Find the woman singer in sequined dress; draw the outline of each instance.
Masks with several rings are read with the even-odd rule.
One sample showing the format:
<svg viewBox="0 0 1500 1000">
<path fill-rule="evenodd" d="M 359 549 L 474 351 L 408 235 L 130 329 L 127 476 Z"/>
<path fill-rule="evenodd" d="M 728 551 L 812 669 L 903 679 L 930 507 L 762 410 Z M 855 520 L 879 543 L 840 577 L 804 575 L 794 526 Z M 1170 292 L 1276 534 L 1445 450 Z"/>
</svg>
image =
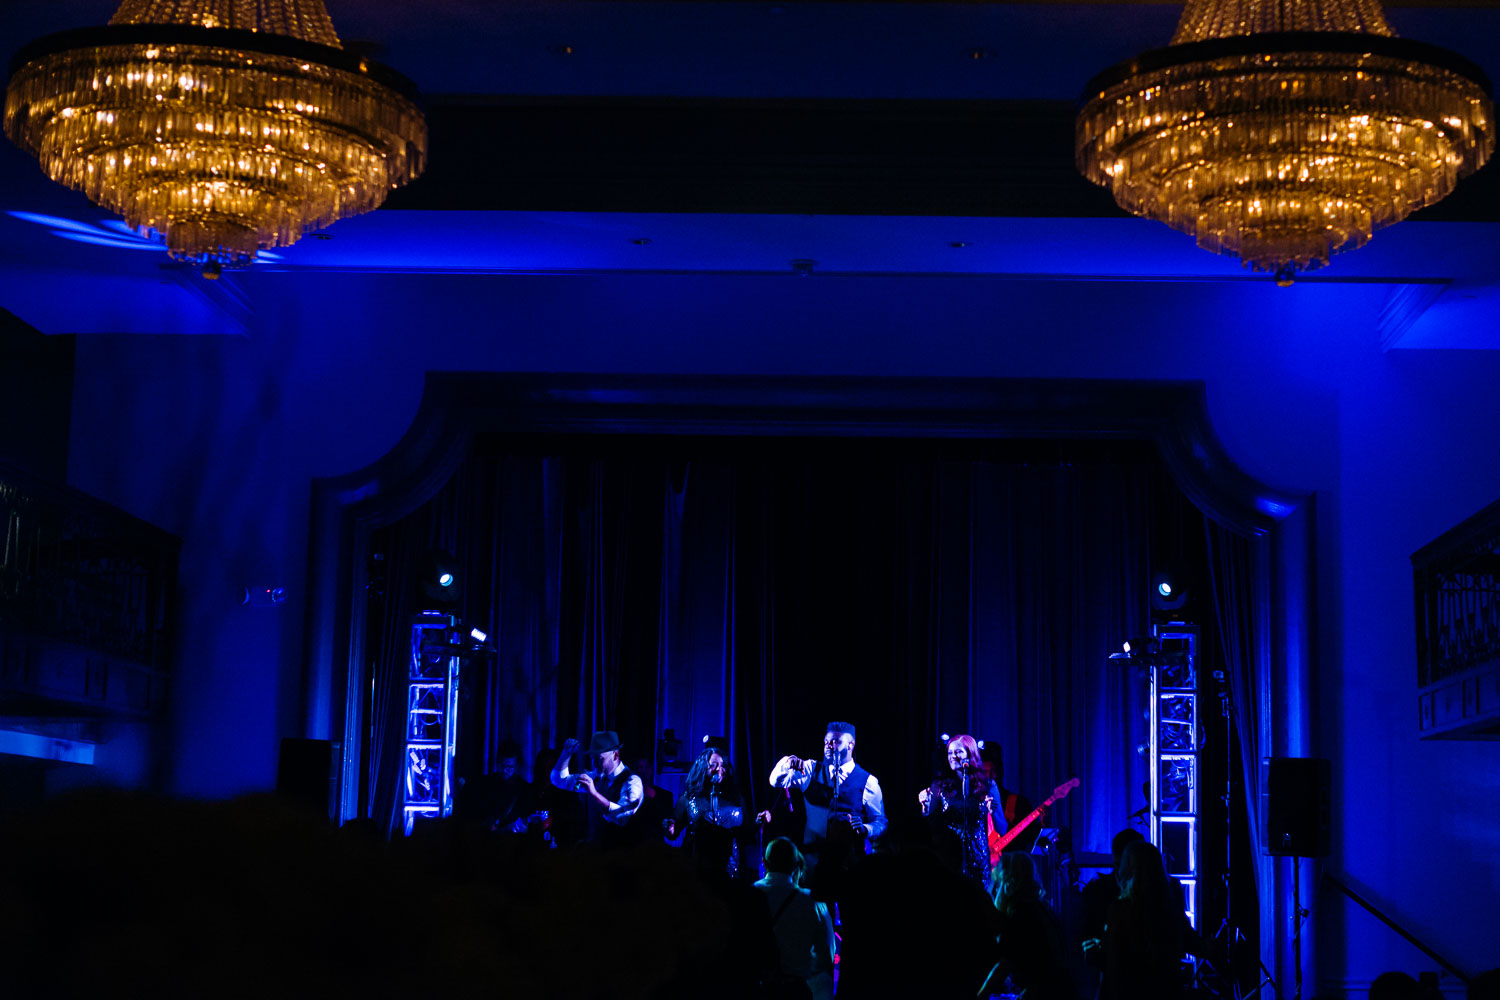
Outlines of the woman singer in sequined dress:
<svg viewBox="0 0 1500 1000">
<path fill-rule="evenodd" d="M 734 780 L 732 768 L 722 750 L 716 746 L 709 746 L 700 753 L 687 774 L 682 795 L 673 818 L 663 825 L 669 844 L 684 847 L 700 865 L 736 875 L 739 868 L 739 838 L 744 818 L 742 799 Z"/>
<path fill-rule="evenodd" d="M 988 893 L 991 868 L 988 843 L 988 824 L 993 822 L 998 833 L 1004 833 L 1006 828 L 1003 814 L 997 809 L 1000 793 L 995 783 L 982 771 L 978 745 L 972 736 L 960 734 L 949 739 L 946 749 L 949 772 L 918 793 L 918 800 L 923 813 L 934 826 L 939 849 L 959 858 L 960 872 Z"/>
</svg>

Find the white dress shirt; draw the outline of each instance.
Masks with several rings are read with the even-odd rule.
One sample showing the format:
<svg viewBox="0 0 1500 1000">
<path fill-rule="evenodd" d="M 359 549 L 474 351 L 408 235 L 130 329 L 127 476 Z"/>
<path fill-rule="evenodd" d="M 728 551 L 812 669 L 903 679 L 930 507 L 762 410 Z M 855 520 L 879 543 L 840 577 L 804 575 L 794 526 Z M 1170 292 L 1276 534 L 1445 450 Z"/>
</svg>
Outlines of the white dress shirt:
<svg viewBox="0 0 1500 1000">
<path fill-rule="evenodd" d="M 616 801 L 611 801 L 607 809 L 602 810 L 602 819 L 621 826 L 638 811 L 644 799 L 644 784 L 640 776 L 632 773 L 629 779 L 621 785 Z M 552 771 L 550 777 L 553 785 L 563 790 L 574 791 L 576 778 L 569 772 L 569 760 L 565 757 Z M 610 780 L 626 768 L 623 761 L 617 761 L 614 769 L 606 774 L 595 771 L 586 772 L 593 780 L 598 791 L 602 795 Z"/>
<path fill-rule="evenodd" d="M 803 759 L 801 770 L 791 767 L 791 756 L 785 756 L 775 765 L 770 777 L 772 787 L 806 789 L 817 769 L 831 766 L 821 759 Z M 868 838 L 874 839 L 884 832 L 888 824 L 883 809 L 883 794 L 878 781 L 871 773 L 863 788 L 862 803 L 868 821 L 862 823 Z M 856 767 L 852 758 L 838 768 L 835 783 L 836 789 Z"/>
</svg>

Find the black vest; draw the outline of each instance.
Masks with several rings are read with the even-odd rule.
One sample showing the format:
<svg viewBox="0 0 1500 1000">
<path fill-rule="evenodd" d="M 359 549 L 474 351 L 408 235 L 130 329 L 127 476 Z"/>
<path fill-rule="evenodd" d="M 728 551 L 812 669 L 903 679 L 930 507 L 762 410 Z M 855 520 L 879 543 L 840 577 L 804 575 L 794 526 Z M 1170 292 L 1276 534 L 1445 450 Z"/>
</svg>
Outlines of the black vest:
<svg viewBox="0 0 1500 1000">
<path fill-rule="evenodd" d="M 587 822 L 585 841 L 606 848 L 623 846 L 635 842 L 634 815 L 622 825 L 614 823 L 604 818 L 605 809 L 595 800 L 583 792 L 579 792 L 584 801 Z M 597 775 L 596 788 L 609 802 L 618 802 L 620 793 L 633 774 L 627 766 L 611 779 L 601 774 Z"/>
<path fill-rule="evenodd" d="M 803 844 L 808 852 L 818 852 L 829 839 L 830 821 L 834 832 L 832 840 L 846 844 L 859 838 L 849 825 L 848 816 L 863 818 L 863 799 L 865 787 L 870 778 L 870 773 L 856 763 L 849 775 L 835 789 L 828 764 L 819 761 L 804 792 L 807 818 Z"/>
</svg>

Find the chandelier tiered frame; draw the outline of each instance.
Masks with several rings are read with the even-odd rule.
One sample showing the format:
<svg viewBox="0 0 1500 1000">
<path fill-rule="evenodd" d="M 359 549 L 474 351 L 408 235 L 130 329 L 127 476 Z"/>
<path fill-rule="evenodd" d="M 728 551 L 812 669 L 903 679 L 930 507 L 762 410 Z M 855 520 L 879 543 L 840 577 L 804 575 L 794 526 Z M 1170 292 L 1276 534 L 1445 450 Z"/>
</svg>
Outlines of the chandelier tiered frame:
<svg viewBox="0 0 1500 1000">
<path fill-rule="evenodd" d="M 259 249 L 289 246 L 304 234 L 380 206 L 389 191 L 417 177 L 426 165 L 427 133 L 415 86 L 403 76 L 351 51 L 272 32 L 182 24 L 113 24 L 55 34 L 27 45 L 14 57 L 3 118 L 6 135 L 37 158 L 48 176 L 122 216 L 131 227 L 163 234 L 171 256 L 204 264 L 247 264 Z"/>
<path fill-rule="evenodd" d="M 1193 235 L 1204 249 L 1241 256 L 1247 266 L 1283 277 L 1326 265 L 1332 254 L 1364 245 L 1375 231 L 1449 195 L 1458 179 L 1480 168 L 1494 151 L 1495 139 L 1489 80 L 1476 66 L 1446 49 L 1386 35 L 1329 31 L 1260 31 L 1170 45 L 1104 71 L 1086 85 L 1076 125 L 1076 164 L 1087 178 L 1110 189 L 1121 208 Z"/>
</svg>

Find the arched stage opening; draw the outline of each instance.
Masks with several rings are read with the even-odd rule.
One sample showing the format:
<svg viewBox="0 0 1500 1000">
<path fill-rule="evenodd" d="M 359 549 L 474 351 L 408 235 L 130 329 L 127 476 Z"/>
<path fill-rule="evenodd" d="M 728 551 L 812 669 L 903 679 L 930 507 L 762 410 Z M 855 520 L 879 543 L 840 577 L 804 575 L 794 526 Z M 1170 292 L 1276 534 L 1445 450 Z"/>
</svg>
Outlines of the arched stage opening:
<svg viewBox="0 0 1500 1000">
<path fill-rule="evenodd" d="M 939 733 L 971 732 L 1000 751 L 1004 783 L 1037 801 L 1070 776 L 1082 785 L 1048 816 L 1081 859 L 1107 856 L 1111 835 L 1143 817 L 1149 698 L 1139 666 L 1109 658 L 1124 640 L 1150 631 L 1153 571 L 1170 565 L 1191 586 L 1190 603 L 1169 616 L 1198 627 L 1203 747 L 1195 779 L 1200 803 L 1227 797 L 1231 807 L 1202 809 L 1200 929 L 1211 935 L 1227 914 L 1223 874 L 1233 870 L 1233 922 L 1245 929 L 1250 953 L 1283 904 L 1282 880 L 1256 847 L 1258 759 L 1285 750 L 1273 734 L 1306 726 L 1306 641 L 1280 624 L 1301 617 L 1309 570 L 1308 499 L 1256 482 L 1238 468 L 1213 435 L 1201 384 L 1179 382 L 464 374 L 431 372 L 417 419 L 399 445 L 372 467 L 314 484 L 308 647 L 307 728 L 341 742 L 341 815 L 397 828 L 408 629 L 417 602 L 411 579 L 424 551 L 450 552 L 463 582 L 462 620 L 489 633 L 495 652 L 466 662 L 455 771 L 461 780 L 485 773 L 503 740 L 519 742 L 525 761 L 598 729 L 619 731 L 629 757 L 671 772 L 657 741 L 668 728 L 692 748 L 703 735 L 726 737 L 742 789 L 759 809 L 771 767 L 782 754 L 812 755 L 830 718 L 857 724 L 859 760 L 880 778 L 893 823 L 916 813 L 916 792 L 932 780 Z M 1220 710 L 1233 703 L 1239 726 Z"/>
</svg>

